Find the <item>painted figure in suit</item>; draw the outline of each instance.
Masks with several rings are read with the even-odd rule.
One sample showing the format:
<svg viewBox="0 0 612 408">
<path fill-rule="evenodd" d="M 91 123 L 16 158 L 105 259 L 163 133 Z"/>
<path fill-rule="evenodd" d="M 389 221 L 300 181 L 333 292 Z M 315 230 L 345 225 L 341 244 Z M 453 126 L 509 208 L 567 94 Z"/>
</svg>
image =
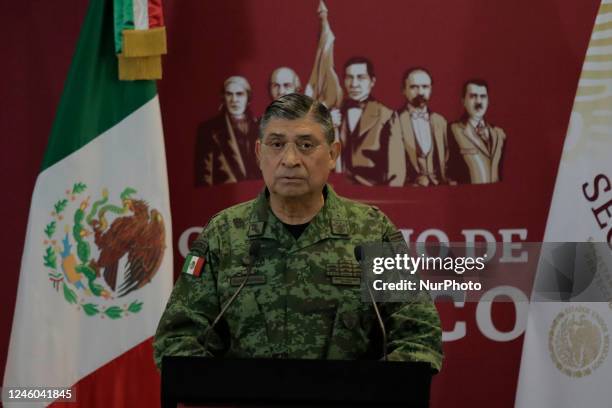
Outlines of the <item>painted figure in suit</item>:
<svg viewBox="0 0 612 408">
<path fill-rule="evenodd" d="M 235 183 L 246 179 L 259 178 L 258 166 L 255 157 L 254 148 L 258 135 L 257 121 L 247 108 L 251 95 L 251 86 L 245 78 L 238 76 L 231 76 L 224 82 L 223 93 L 224 103 L 217 116 L 201 124 L 198 129 L 195 152 L 195 177 L 196 185 L 213 185 L 225 183 Z"/>
<path fill-rule="evenodd" d="M 462 158 L 463 166 L 458 167 L 457 175 L 462 182 L 477 184 L 484 183 L 493 183 L 501 180 L 501 168 L 506 136 L 502 129 L 491 124 L 485 118 L 489 103 L 488 86 L 484 80 L 474 79 L 466 82 L 463 88 L 463 103 L 465 110 L 464 117 L 451 125 L 451 130 Z"/>
<path fill-rule="evenodd" d="M 381 132 L 385 124 L 390 118 L 392 114 L 391 110 L 371 97 L 371 93 L 376 81 L 373 65 L 367 58 L 355 57 L 348 60 L 344 67 L 345 71 L 344 83 L 348 97 L 344 102 L 340 110 L 332 110 L 332 116 L 335 125 L 339 127 L 340 138 L 342 145 L 342 152 L 341 156 L 342 170 L 348 178 L 357 183 L 369 186 L 384 184 L 388 184 L 388 139 L 381 140 Z"/>
<path fill-rule="evenodd" d="M 395 113 L 388 126 L 390 135 L 389 148 L 389 186 L 402 186 L 408 183 L 417 186 L 426 186 L 444 184 L 456 184 L 447 176 L 447 166 L 449 155 L 447 133 L 447 122 L 443 116 L 430 110 L 428 106 L 432 90 L 432 79 L 427 69 L 417 67 L 406 70 L 403 79 L 403 92 L 407 102 L 404 109 Z"/>
<path fill-rule="evenodd" d="M 300 79 L 296 72 L 292 69 L 287 67 L 279 67 L 272 72 L 269 82 L 269 91 L 271 99 L 275 100 L 282 96 L 292 93 L 301 93 L 301 84 Z"/>
</svg>

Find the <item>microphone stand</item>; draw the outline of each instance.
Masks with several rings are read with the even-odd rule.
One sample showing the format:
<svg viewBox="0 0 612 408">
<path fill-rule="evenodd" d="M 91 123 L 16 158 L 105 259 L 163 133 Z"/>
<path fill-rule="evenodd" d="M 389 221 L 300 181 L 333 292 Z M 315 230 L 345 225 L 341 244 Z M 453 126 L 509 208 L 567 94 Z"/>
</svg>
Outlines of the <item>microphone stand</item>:
<svg viewBox="0 0 612 408">
<path fill-rule="evenodd" d="M 260 244 L 258 241 L 254 241 L 249 248 L 249 255 L 245 256 L 242 261 L 247 271 L 242 282 L 228 301 L 223 307 L 210 326 L 206 330 L 204 336 L 204 350 L 207 351 L 211 333 L 212 333 L 214 328 L 243 289 L 252 273 L 252 269 L 254 265 L 257 256 L 258 256 L 260 248 Z"/>
</svg>

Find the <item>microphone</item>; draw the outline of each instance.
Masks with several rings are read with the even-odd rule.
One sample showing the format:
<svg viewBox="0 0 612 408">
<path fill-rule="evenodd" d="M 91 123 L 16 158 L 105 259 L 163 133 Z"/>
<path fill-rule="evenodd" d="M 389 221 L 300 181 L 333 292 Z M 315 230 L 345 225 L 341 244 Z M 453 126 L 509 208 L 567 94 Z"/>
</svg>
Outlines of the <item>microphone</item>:
<svg viewBox="0 0 612 408">
<path fill-rule="evenodd" d="M 216 325 L 220 320 L 242 290 L 252 273 L 252 269 L 261 249 L 261 243 L 258 241 L 253 241 L 249 248 L 249 254 L 242 259 L 242 263 L 246 268 L 246 274 L 242 282 L 228 301 L 222 308 L 210 326 L 206 330 L 204 336 L 204 350 L 207 351 L 211 333 Z"/>
<path fill-rule="evenodd" d="M 367 289 L 374 308 L 378 323 L 380 327 L 383 339 L 383 360 L 388 362 L 387 353 L 387 336 L 385 327 L 378 307 L 371 289 L 370 285 L 366 283 Z M 363 247 L 359 245 L 354 248 L 354 254 L 355 258 L 360 265 L 363 259 Z"/>
</svg>

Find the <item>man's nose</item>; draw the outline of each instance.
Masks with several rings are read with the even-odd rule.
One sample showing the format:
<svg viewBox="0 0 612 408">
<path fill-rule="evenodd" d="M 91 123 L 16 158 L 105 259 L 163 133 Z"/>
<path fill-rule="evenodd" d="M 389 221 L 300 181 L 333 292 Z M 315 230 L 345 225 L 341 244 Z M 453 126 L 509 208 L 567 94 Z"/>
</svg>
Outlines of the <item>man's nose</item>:
<svg viewBox="0 0 612 408">
<path fill-rule="evenodd" d="M 285 146 L 285 150 L 282 154 L 282 164 L 287 167 L 293 167 L 297 166 L 300 162 L 301 158 L 296 146 L 294 143 L 289 143 Z"/>
<path fill-rule="evenodd" d="M 350 85 L 352 87 L 358 87 L 359 83 L 357 78 L 353 78 L 352 80 L 351 78 Z"/>
</svg>

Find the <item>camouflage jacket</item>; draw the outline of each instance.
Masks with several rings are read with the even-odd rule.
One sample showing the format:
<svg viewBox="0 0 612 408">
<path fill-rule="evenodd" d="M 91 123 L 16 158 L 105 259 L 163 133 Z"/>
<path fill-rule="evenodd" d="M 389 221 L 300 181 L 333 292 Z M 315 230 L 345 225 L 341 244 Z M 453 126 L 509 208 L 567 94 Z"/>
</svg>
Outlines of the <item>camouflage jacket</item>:
<svg viewBox="0 0 612 408">
<path fill-rule="evenodd" d="M 360 273 L 359 265 L 354 258 L 354 247 L 362 243 L 401 240 L 401 234 L 384 214 L 376 208 L 338 197 L 328 185 L 325 205 L 296 240 L 272 212 L 264 192 L 253 200 L 226 209 L 214 217 L 193 244 L 191 252 L 206 259 L 200 278 L 182 273 L 176 284 L 158 327 L 154 340 L 155 362 L 159 366 L 164 355 L 224 356 L 243 358 L 357 359 L 362 358 L 380 358 L 382 354 L 381 332 L 371 302 L 362 302 L 359 282 L 334 278 L 341 275 Z M 429 362 L 434 369 L 439 370 L 442 360 L 440 317 L 431 301 L 407 303 L 379 303 L 387 333 L 388 360 Z M 247 284 L 212 332 L 205 350 L 204 332 L 239 286 L 246 271 L 243 261 L 253 240 L 260 241 L 260 250 Z"/>
</svg>

